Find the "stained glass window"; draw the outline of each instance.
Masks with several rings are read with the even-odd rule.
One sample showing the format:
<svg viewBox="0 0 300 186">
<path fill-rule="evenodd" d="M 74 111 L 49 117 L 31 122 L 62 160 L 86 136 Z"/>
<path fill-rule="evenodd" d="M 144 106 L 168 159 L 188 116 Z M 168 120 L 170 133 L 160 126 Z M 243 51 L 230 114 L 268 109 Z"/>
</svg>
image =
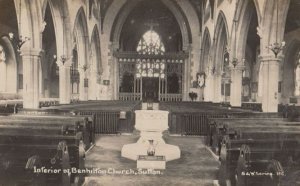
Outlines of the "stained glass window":
<svg viewBox="0 0 300 186">
<path fill-rule="evenodd" d="M 161 41 L 160 37 L 155 31 L 151 30 L 148 30 L 143 36 L 139 42 L 137 48 L 137 52 L 141 54 L 146 54 L 157 55 L 162 54 L 165 52 L 165 48 L 163 43 Z"/>
</svg>

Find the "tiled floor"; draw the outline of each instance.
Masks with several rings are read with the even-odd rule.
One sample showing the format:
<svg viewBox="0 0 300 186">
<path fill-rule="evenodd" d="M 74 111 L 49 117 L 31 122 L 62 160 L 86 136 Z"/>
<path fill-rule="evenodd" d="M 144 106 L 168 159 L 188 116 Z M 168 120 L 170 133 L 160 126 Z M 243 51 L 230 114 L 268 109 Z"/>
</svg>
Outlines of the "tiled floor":
<svg viewBox="0 0 300 186">
<path fill-rule="evenodd" d="M 97 170 L 98 173 L 90 174 L 86 177 L 84 185 L 86 186 L 111 185 L 116 186 L 120 185 L 129 186 L 151 185 L 155 186 L 160 185 L 192 185 L 203 186 L 214 185 L 214 180 L 217 180 L 217 175 L 219 166 L 218 162 L 205 147 L 203 143 L 203 138 L 199 137 L 185 137 L 177 136 L 179 137 L 166 136 L 165 139 L 166 143 L 177 145 L 181 150 L 181 158 L 173 161 L 167 162 L 166 169 L 160 172 L 157 171 L 153 172 L 150 171 L 140 172 L 136 169 L 136 162 L 125 158 L 121 157 L 121 149 L 124 144 L 133 143 L 137 142 L 138 136 L 134 135 L 122 136 L 124 135 L 112 136 L 106 135 L 104 136 L 98 136 L 95 147 L 87 153 L 85 166 L 90 170 Z M 119 171 L 123 171 L 123 174 L 119 174 Z"/>
</svg>

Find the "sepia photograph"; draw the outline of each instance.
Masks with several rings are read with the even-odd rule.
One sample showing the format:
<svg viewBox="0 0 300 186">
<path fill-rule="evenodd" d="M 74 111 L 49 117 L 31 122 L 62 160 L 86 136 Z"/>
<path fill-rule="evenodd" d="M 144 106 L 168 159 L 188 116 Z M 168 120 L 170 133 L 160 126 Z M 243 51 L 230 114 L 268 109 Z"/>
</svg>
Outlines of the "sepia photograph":
<svg viewBox="0 0 300 186">
<path fill-rule="evenodd" d="M 300 0 L 0 0 L 0 186 L 286 186 L 300 186 Z"/>
</svg>

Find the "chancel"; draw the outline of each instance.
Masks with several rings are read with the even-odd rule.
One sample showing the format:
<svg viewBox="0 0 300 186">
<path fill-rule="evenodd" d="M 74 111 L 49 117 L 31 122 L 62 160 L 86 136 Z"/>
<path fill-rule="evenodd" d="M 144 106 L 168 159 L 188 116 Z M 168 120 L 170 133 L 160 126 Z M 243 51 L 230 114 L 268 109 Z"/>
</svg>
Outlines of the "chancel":
<svg viewBox="0 0 300 186">
<path fill-rule="evenodd" d="M 0 185 L 198 185 L 245 186 L 256 185 L 279 186 L 300 185 L 300 23 L 300 0 L 26 0 L 0 0 Z"/>
</svg>

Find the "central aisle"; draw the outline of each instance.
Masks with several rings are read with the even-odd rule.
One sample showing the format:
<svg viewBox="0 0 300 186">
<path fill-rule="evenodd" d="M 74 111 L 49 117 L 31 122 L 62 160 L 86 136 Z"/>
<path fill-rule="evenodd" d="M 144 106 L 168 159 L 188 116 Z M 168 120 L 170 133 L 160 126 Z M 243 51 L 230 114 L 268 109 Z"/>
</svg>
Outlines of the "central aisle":
<svg viewBox="0 0 300 186">
<path fill-rule="evenodd" d="M 133 143 L 137 141 L 139 137 L 138 135 L 132 135 L 126 136 L 120 135 L 116 136 L 102 135 L 97 137 L 96 146 L 87 153 L 86 157 L 85 166 L 90 170 L 98 170 L 98 173 L 87 175 L 84 184 L 86 186 L 111 185 L 116 186 L 120 185 L 125 186 L 140 186 L 147 185 L 151 186 L 164 185 L 176 185 L 180 186 L 185 185 L 210 186 L 215 185 L 217 178 L 219 163 L 205 147 L 204 142 L 203 144 L 204 139 L 200 137 L 194 137 L 168 136 L 164 137 L 166 143 L 171 144 L 178 145 L 181 150 L 181 158 L 173 161 L 167 162 L 166 166 L 166 170 L 151 172 L 145 171 L 143 176 L 136 168 L 136 162 L 125 158 L 121 157 L 121 149 L 124 144 Z M 120 174 L 119 171 L 123 171 L 123 174 Z"/>
</svg>

